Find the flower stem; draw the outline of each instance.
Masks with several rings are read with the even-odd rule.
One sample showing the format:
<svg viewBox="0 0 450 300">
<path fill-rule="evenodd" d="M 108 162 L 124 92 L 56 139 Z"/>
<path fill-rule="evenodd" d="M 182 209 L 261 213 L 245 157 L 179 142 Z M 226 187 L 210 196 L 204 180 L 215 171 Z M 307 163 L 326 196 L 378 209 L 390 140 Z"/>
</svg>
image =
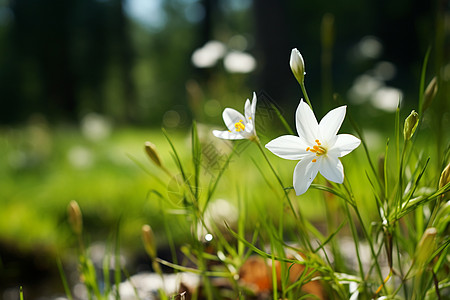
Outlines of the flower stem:
<svg viewBox="0 0 450 300">
<path fill-rule="evenodd" d="M 305 220 L 301 214 L 301 211 L 296 212 L 290 199 L 288 193 L 285 188 L 279 176 L 268 158 L 262 146 L 258 137 L 257 136 L 254 140 L 261 152 L 264 158 L 268 164 L 271 170 L 277 179 L 278 182 L 282 189 L 286 199 L 295 218 L 298 221 L 301 232 L 301 234 L 304 244 L 308 247 L 309 251 L 313 249 L 311 243 L 310 243 L 308 234 L 306 228 Z"/>
<path fill-rule="evenodd" d="M 305 98 L 305 100 L 312 110 L 313 110 L 312 106 L 310 101 L 305 87 L 304 82 L 301 82 L 300 84 L 302 92 Z"/>
<path fill-rule="evenodd" d="M 378 257 L 375 251 L 373 242 L 370 235 L 367 230 L 365 226 L 361 215 L 358 208 L 349 184 L 348 181 L 344 181 L 344 187 L 349 197 L 349 202 L 352 206 L 355 212 L 359 222 L 362 230 L 368 242 L 372 257 L 374 260 L 374 264 L 376 268 L 377 273 L 381 281 L 383 282 L 384 280 L 380 266 L 378 262 L 377 257 Z M 385 290 L 385 286 L 383 286 L 383 290 Z"/>
<path fill-rule="evenodd" d="M 350 212 L 348 205 L 348 201 L 344 201 L 345 206 L 344 206 L 347 217 L 349 222 L 352 235 L 355 245 L 356 256 L 357 258 L 360 274 L 362 280 L 364 279 L 365 275 L 360 255 L 359 248 L 359 239 L 357 233 L 355 224 Z"/>
</svg>

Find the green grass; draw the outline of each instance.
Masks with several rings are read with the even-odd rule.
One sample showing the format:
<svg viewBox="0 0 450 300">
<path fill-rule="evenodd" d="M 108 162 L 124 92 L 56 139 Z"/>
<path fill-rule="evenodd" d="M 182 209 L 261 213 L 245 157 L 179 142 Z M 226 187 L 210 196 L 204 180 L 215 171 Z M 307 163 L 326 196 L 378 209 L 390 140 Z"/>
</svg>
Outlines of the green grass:
<svg viewBox="0 0 450 300">
<path fill-rule="evenodd" d="M 150 222 L 157 232 L 163 227 L 157 198 L 148 194 L 153 188 L 166 196 L 165 184 L 169 185 L 171 179 L 148 160 L 143 149 L 144 142 L 148 140 L 155 144 L 163 162 L 169 169 L 174 170 L 175 165 L 169 153 L 170 147 L 160 129 L 124 128 L 115 129 L 110 136 L 103 140 L 94 142 L 87 139 L 75 128 L 47 128 L 45 142 L 29 140 L 30 127 L 17 129 L 4 129 L 0 131 L 1 155 L 4 159 L 0 161 L 0 173 L 3 178 L 0 182 L 0 238 L 3 242 L 12 243 L 25 250 L 31 250 L 37 244 L 54 249 L 66 246 L 72 237 L 66 219 L 66 207 L 70 200 L 76 200 L 82 208 L 85 226 L 95 240 L 110 233 L 120 218 L 125 244 L 140 247 L 139 231 L 142 224 Z M 244 184 L 250 219 L 258 219 L 258 212 L 250 208 L 258 203 L 270 209 L 277 205 L 271 199 L 272 188 L 267 184 L 275 180 L 257 147 L 247 140 L 239 143 L 240 152 L 232 158 L 230 165 L 220 182 L 214 197 L 227 199 L 237 205 L 237 192 L 240 185 Z M 356 193 L 366 190 L 367 181 L 355 180 L 362 170 L 368 169 L 362 149 L 357 149 L 352 156 L 343 158 L 346 175 L 359 183 L 353 187 Z M 310 191 L 308 196 L 303 196 L 296 200 L 305 214 L 319 223 L 324 218 L 323 201 L 315 201 L 317 191 Z M 217 161 L 222 163 L 226 153 L 231 150 L 232 145 L 212 138 L 208 127 L 202 127 L 201 137 L 202 145 L 218 153 Z M 296 162 L 282 160 L 268 153 L 269 159 L 275 164 L 284 183 L 288 186 L 292 181 L 292 172 Z M 190 161 L 190 141 L 184 132 L 171 133 L 169 135 L 180 151 L 181 161 Z M 200 193 L 205 192 L 210 176 L 216 176 L 218 169 L 204 158 L 200 168 Z M 91 164 L 77 166 L 70 162 L 69 154 L 75 150 L 90 155 Z M 380 143 L 371 145 L 371 152 L 378 153 L 384 148 L 383 134 L 378 133 Z M 281 127 L 278 132 L 269 133 L 272 137 L 283 133 Z M 18 153 L 23 156 L 21 165 L 17 160 Z M 187 167 L 186 173 L 192 174 L 195 169 Z M 161 179 L 160 183 L 148 172 Z M 261 170 L 264 176 L 257 170 L 255 162 Z M 369 205 L 372 201 L 360 199 Z M 374 208 L 369 206 L 367 212 Z"/>
<path fill-rule="evenodd" d="M 88 140 L 74 128 L 52 128 L 47 130 L 45 140 L 30 140 L 29 128 L 20 129 L 3 129 L 0 134 L 1 152 L 0 172 L 2 179 L 0 183 L 0 238 L 3 242 L 15 244 L 19 248 L 32 250 L 37 244 L 54 249 L 66 246 L 71 235 L 66 220 L 66 207 L 70 200 L 77 200 L 82 207 L 85 218 L 86 227 L 90 229 L 93 239 L 99 238 L 112 229 L 121 217 L 123 220 L 124 237 L 130 236 L 129 242 L 135 246 L 138 242 L 134 239 L 138 234 L 140 223 L 158 215 L 155 209 L 159 206 L 146 198 L 153 181 L 130 156 L 149 168 L 143 149 L 143 144 L 147 139 L 157 143 L 163 139 L 158 130 L 148 130 L 127 128 L 114 130 L 111 136 L 103 140 L 95 142 Z M 75 156 L 78 150 L 79 156 L 88 155 L 89 162 L 81 162 L 78 166 L 70 161 L 70 153 Z M 167 149 L 163 143 L 159 143 L 163 152 Z"/>
<path fill-rule="evenodd" d="M 342 282 L 359 275 L 360 291 L 364 295 L 411 293 L 411 280 L 407 276 L 411 271 L 420 287 L 415 292 L 417 297 L 432 289 L 431 279 L 406 266 L 417 257 L 416 247 L 429 220 L 433 202 L 421 203 L 407 211 L 397 205 L 406 199 L 405 186 L 420 181 L 414 196 L 429 195 L 436 190 L 442 164 L 431 159 L 438 148 L 429 127 L 424 128 L 425 135 L 414 137 L 405 152 L 404 164 L 399 161 L 405 148 L 401 137 L 402 119 L 406 113 L 385 115 L 383 121 L 386 131 L 370 130 L 371 125 L 358 120 L 368 144 L 368 151 L 375 173 L 362 146 L 341 159 L 345 167 L 346 181 L 344 185 L 329 184 L 319 174 L 313 187 L 301 197 L 294 197 L 291 190 L 282 190 L 292 186 L 292 174 L 296 161 L 282 160 L 251 141 L 227 142 L 213 138 L 210 125 L 198 124 L 191 131 L 163 132 L 159 129 L 117 128 L 106 138 L 94 141 L 87 138 L 73 127 L 48 128 L 41 123 L 15 129 L 5 128 L 0 131 L 1 154 L 0 173 L 3 179 L 0 183 L 0 242 L 30 254 L 37 248 L 44 249 L 52 259 L 59 253 L 72 252 L 76 241 L 67 221 L 67 204 L 75 199 L 81 207 L 84 225 L 83 238 L 85 243 L 110 240 L 120 227 L 120 247 L 132 256 L 144 251 L 140 236 L 142 224 L 150 224 L 154 231 L 156 244 L 160 248 L 177 245 L 196 265 L 196 273 L 203 274 L 207 297 L 212 300 L 218 292 L 208 284 L 207 276 L 223 276 L 231 279 L 250 253 L 256 253 L 274 262 L 303 263 L 286 257 L 284 242 L 294 241 L 307 257 L 306 266 L 319 272 L 333 286 L 334 296 L 342 298 L 349 294 Z M 195 237 L 205 218 L 205 208 L 217 199 L 225 199 L 239 208 L 239 221 L 228 229 L 219 229 L 219 223 L 209 228 L 215 235 L 214 245 L 218 253 L 206 253 L 205 245 Z M 370 270 L 360 264 L 348 267 L 339 257 L 339 239 L 343 237 L 353 237 L 355 244 L 364 242 L 370 247 L 372 262 Z M 382 284 L 388 278 L 377 259 L 392 238 L 398 256 L 390 275 L 406 280 L 408 287 Z M 81 245 L 80 258 L 81 272 L 88 277 L 93 294 L 101 295 L 87 252 Z M 290 283 L 287 279 L 272 284 L 281 290 L 273 295 L 292 298 L 300 295 L 301 282 Z M 169 171 L 165 172 L 150 161 L 144 150 L 145 140 L 155 144 L 162 163 Z M 330 264 L 317 256 L 325 244 L 332 247 L 337 262 Z M 286 131 L 280 126 L 262 134 L 262 145 Z M 183 271 L 187 270 L 183 263 L 153 258 L 155 262 Z M 210 271 L 207 266 L 210 260 L 222 262 L 222 267 Z M 347 118 L 340 132 L 355 134 Z M 439 236 L 437 251 L 446 251 L 446 239 Z M 438 262 L 436 271 L 442 280 L 444 262 Z M 188 179 L 189 185 L 180 184 L 174 177 Z M 426 253 L 424 261 L 441 253 Z M 379 179 L 381 166 L 388 179 Z M 290 268 L 283 267 L 281 273 L 286 278 Z M 386 157 L 384 165 L 378 164 L 382 155 Z M 234 149 L 228 167 L 223 167 Z M 438 221 L 436 227 L 446 226 L 443 217 L 441 225 Z M 305 240 L 305 232 L 309 232 L 311 240 Z M 400 191 L 398 175 L 403 179 Z M 381 209 L 386 211 L 386 217 L 380 215 Z M 269 253 L 262 248 L 270 244 Z M 324 189 L 338 196 L 330 196 Z M 312 276 L 304 276 L 307 282 Z M 402 238 L 407 233 L 410 239 Z"/>
</svg>

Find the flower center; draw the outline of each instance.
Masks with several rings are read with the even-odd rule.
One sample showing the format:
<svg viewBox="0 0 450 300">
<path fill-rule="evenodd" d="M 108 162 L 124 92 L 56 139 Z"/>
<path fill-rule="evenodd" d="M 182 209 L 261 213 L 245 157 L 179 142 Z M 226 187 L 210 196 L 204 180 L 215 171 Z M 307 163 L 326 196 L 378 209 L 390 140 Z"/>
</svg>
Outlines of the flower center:
<svg viewBox="0 0 450 300">
<path fill-rule="evenodd" d="M 313 147 L 308 147 L 307 146 L 306 151 L 310 151 L 316 154 L 316 156 L 320 156 L 325 154 L 327 153 L 327 149 L 323 147 L 318 139 L 315 140 L 316 144 L 316 145 L 311 146 Z M 316 162 L 316 159 L 313 159 L 312 162 Z"/>
<path fill-rule="evenodd" d="M 237 132 L 244 131 L 245 129 L 245 124 L 244 126 L 243 120 L 239 120 L 239 122 L 236 122 L 234 125 Z"/>
</svg>

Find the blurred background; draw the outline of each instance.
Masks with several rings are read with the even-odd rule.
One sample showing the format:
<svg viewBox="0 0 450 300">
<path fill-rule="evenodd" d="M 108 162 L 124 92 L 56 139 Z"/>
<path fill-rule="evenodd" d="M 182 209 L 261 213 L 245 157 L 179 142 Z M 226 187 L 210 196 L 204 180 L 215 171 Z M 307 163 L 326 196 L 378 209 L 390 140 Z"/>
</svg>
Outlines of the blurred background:
<svg viewBox="0 0 450 300">
<path fill-rule="evenodd" d="M 385 122 L 386 115 L 392 117 L 400 98 L 406 116 L 417 103 L 421 70 L 427 48 L 431 51 L 426 83 L 437 73 L 447 84 L 450 79 L 449 50 L 449 2 L 444 0 L 288 1 L 246 0 L 0 0 L 0 291 L 6 300 L 22 284 L 30 294 L 49 296 L 62 290 L 54 258 L 69 255 L 73 239 L 66 218 L 66 206 L 73 198 L 80 203 L 92 241 L 107 240 L 120 218 L 123 241 L 132 253 L 141 251 L 139 228 L 150 220 L 157 231 L 162 221 L 156 204 L 148 199 L 148 190 L 152 183 L 140 164 L 149 164 L 143 152 L 143 143 L 150 139 L 165 155 L 169 149 L 159 128 L 167 128 L 181 148 L 186 147 L 184 138 L 193 118 L 206 127 L 222 125 L 221 112 L 226 107 L 243 108 L 243 101 L 255 91 L 263 101 L 275 102 L 289 123 L 293 124 L 293 112 L 301 97 L 301 91 L 288 65 L 291 48 L 298 48 L 306 61 L 306 87 L 319 116 L 335 105 L 332 100 L 349 103 L 362 125 L 376 133 L 392 129 L 392 122 Z M 441 102 L 448 103 L 448 97 L 442 97 Z M 381 148 L 386 138 L 381 137 Z"/>
</svg>

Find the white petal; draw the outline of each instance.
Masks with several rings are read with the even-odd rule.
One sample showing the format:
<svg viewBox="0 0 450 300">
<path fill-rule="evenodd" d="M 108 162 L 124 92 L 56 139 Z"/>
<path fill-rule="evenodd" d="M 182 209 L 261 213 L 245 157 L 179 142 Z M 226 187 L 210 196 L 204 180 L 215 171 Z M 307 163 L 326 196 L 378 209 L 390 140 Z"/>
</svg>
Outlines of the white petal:
<svg viewBox="0 0 450 300">
<path fill-rule="evenodd" d="M 240 120 L 244 121 L 245 119 L 243 115 L 237 111 L 233 109 L 229 108 L 225 108 L 225 109 L 223 112 L 223 119 L 225 124 L 230 131 L 235 131 L 235 123 L 240 122 Z"/>
<path fill-rule="evenodd" d="M 250 123 L 245 123 L 245 130 L 243 131 L 248 132 L 253 132 L 254 128 L 254 126 L 252 122 L 248 122 Z"/>
<path fill-rule="evenodd" d="M 251 114 L 253 121 L 254 122 L 256 110 L 257 98 L 256 94 L 257 93 L 253 92 L 253 97 L 251 107 Z"/>
<path fill-rule="evenodd" d="M 245 103 L 244 109 L 245 119 L 246 117 L 246 122 L 250 122 L 248 121 L 251 120 L 252 114 L 251 108 L 251 104 L 249 99 L 247 99 Z"/>
<path fill-rule="evenodd" d="M 244 114 L 245 112 L 245 116 L 248 123 L 253 123 L 254 125 L 255 120 L 256 104 L 257 102 L 256 93 L 253 92 L 253 98 L 251 104 L 249 99 L 246 100 Z"/>
<path fill-rule="evenodd" d="M 338 158 L 334 156 L 324 155 L 325 156 L 319 158 L 317 162 L 320 164 L 319 171 L 327 180 L 338 183 L 342 183 L 344 179 L 344 175 L 343 166 L 341 162 Z"/>
<path fill-rule="evenodd" d="M 315 155 L 311 155 L 303 159 L 297 164 L 294 170 L 293 181 L 294 188 L 297 196 L 302 194 L 306 192 L 316 176 L 318 172 L 319 166 L 316 162 L 311 162 Z"/>
<path fill-rule="evenodd" d="M 228 131 L 223 131 L 213 130 L 213 135 L 217 137 L 222 139 L 233 140 L 243 139 L 245 138 L 242 134 Z"/>
<path fill-rule="evenodd" d="M 299 82 L 303 82 L 304 81 L 305 71 L 305 66 L 303 58 L 300 52 L 295 48 L 291 50 L 290 62 L 290 66 L 293 73 L 296 78 Z"/>
<path fill-rule="evenodd" d="M 302 139 L 296 136 L 288 135 L 284 135 L 286 136 L 281 136 L 271 141 L 265 145 L 266 148 L 276 155 L 282 158 L 290 160 L 299 160 L 312 153 L 306 151 L 307 146 L 302 140 Z"/>
<path fill-rule="evenodd" d="M 341 106 L 330 111 L 323 117 L 319 124 L 319 128 L 321 137 L 325 141 L 332 139 L 336 135 L 340 128 L 345 117 L 346 111 L 346 106 Z"/>
<path fill-rule="evenodd" d="M 319 129 L 318 124 L 313 112 L 307 103 L 306 104 L 302 99 L 296 111 L 296 123 L 297 131 L 300 137 L 301 137 L 306 141 L 312 143 L 318 138 Z"/>
<path fill-rule="evenodd" d="M 346 155 L 352 151 L 359 146 L 361 142 L 359 139 L 352 135 L 348 134 L 340 134 L 336 136 L 336 141 L 333 146 L 329 149 L 328 150 L 328 155 L 332 156 L 341 157 Z"/>
</svg>

